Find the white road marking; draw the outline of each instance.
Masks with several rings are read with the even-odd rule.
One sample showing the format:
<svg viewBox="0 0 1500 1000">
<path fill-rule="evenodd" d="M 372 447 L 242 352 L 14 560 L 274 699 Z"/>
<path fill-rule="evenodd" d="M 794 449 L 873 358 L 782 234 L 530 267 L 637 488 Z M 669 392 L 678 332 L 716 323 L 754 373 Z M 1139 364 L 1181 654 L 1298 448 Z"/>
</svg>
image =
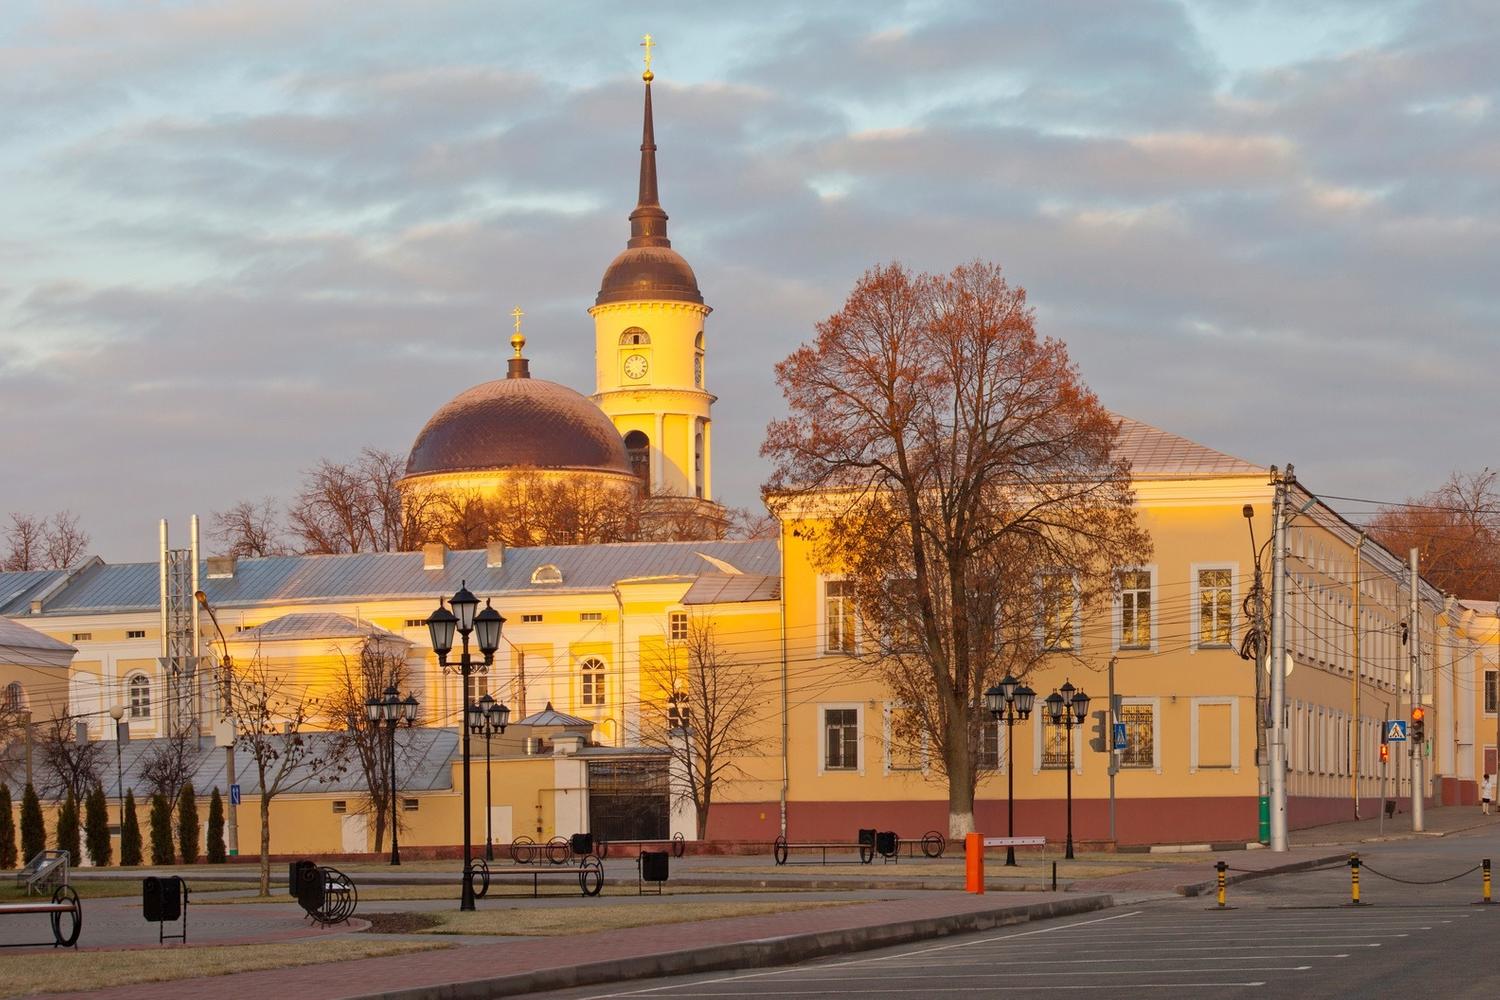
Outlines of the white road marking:
<svg viewBox="0 0 1500 1000">
<path fill-rule="evenodd" d="M 1033 972 L 1002 972 L 939 974 L 926 974 L 919 976 L 884 975 L 877 977 L 884 981 L 896 981 L 910 979 L 926 981 L 952 979 L 1021 979 L 1042 976 L 1063 978 L 1053 971 L 1044 970 Z M 1165 969 L 1155 968 L 1142 970 L 1109 969 L 1103 970 L 1071 970 L 1064 975 L 1069 977 L 1150 975 L 1161 974 L 1200 974 L 1204 969 Z M 865 976 L 819 976 L 805 975 L 797 978 L 802 982 L 860 982 L 873 977 Z M 1278 967 L 1237 967 L 1234 972 L 1263 971 L 1305 971 L 1311 969 L 1310 965 Z"/>
<path fill-rule="evenodd" d="M 985 987 L 988 992 L 1011 991 L 1055 991 L 1120 990 L 1117 984 L 1042 984 L 1009 986 L 1000 984 Z M 1166 983 L 1131 983 L 1133 989 L 1197 989 L 1231 987 L 1260 987 L 1266 985 L 1266 981 Z M 723 992 L 675 993 L 674 996 L 689 997 L 720 997 L 819 996 L 826 995 L 826 991 L 795 991 L 788 990 L 767 992 Z M 861 991 L 862 996 L 886 994 L 908 994 L 931 995 L 931 988 L 887 989 Z"/>
</svg>

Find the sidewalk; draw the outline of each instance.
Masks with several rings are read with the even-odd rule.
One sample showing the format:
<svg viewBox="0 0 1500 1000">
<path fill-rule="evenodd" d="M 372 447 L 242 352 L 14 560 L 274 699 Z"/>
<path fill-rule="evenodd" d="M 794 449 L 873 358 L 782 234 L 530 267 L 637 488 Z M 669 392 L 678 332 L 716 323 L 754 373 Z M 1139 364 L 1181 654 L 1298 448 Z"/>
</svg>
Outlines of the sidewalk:
<svg viewBox="0 0 1500 1000">
<path fill-rule="evenodd" d="M 1412 833 L 1410 812 L 1403 812 L 1389 819 L 1374 817 L 1291 831 L 1289 838 L 1294 847 L 1321 845 L 1350 845 L 1360 843 L 1410 839 L 1427 836 L 1443 836 L 1483 827 L 1500 826 L 1500 815 L 1483 816 L 1479 806 L 1461 806 L 1427 807 L 1424 816 L 1424 833 Z"/>
<path fill-rule="evenodd" d="M 147 983 L 92 992 L 48 996 L 98 1000 L 187 1000 L 210 996 L 281 996 L 309 1000 L 347 1000 L 379 997 L 385 1000 L 448 1000 L 504 996 L 599 983 L 719 969 L 768 966 L 1101 909 L 1113 905 L 1109 896 L 1054 893 L 1010 893 L 976 896 L 944 891 L 916 894 L 908 898 L 718 920 L 697 924 L 671 924 L 553 938 L 518 939 L 403 955 L 163 983 Z"/>
</svg>

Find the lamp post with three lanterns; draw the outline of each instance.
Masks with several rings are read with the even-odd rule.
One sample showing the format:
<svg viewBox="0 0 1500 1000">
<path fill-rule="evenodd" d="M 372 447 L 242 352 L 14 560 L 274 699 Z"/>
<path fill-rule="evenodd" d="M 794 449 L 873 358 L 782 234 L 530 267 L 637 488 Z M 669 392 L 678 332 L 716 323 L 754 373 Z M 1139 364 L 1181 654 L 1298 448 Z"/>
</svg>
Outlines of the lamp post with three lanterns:
<svg viewBox="0 0 1500 1000">
<path fill-rule="evenodd" d="M 452 650 L 455 631 L 461 636 L 462 644 L 458 665 L 465 704 L 465 719 L 468 714 L 469 678 L 477 666 L 487 672 L 499 647 L 504 618 L 487 603 L 483 610 L 478 610 L 479 599 L 467 589 L 465 580 L 449 601 L 450 610 L 440 604 L 427 620 L 431 644 L 441 666 L 446 670 L 450 667 L 448 656 Z M 472 882 L 470 747 L 470 728 L 466 724 L 462 728 L 462 781 L 464 866 L 461 896 L 461 911 L 474 911 L 475 903 Z M 476 665 L 470 651 L 470 635 L 475 636 L 483 660 Z"/>
<path fill-rule="evenodd" d="M 1061 689 L 1055 691 L 1044 700 L 1048 718 L 1054 726 L 1062 725 L 1066 730 L 1067 752 L 1066 760 L 1067 780 L 1067 827 L 1065 859 L 1074 859 L 1072 827 L 1072 799 L 1073 743 L 1071 733 L 1073 726 L 1082 724 L 1087 717 L 1090 698 L 1083 690 L 1074 688 L 1066 679 Z"/>
<path fill-rule="evenodd" d="M 509 720 L 510 709 L 504 704 L 497 701 L 487 692 L 477 703 L 471 702 L 465 710 L 469 732 L 485 737 L 486 769 L 486 861 L 493 861 L 491 789 L 491 739 L 493 735 L 505 733 Z"/>
<path fill-rule="evenodd" d="M 366 717 L 378 733 L 382 722 L 386 725 L 388 732 L 389 795 L 391 803 L 391 852 L 390 865 L 401 865 L 399 847 L 399 803 L 396 776 L 395 733 L 398 726 L 404 723 L 409 727 L 415 722 L 418 709 L 418 702 L 414 695 L 409 694 L 404 700 L 393 683 L 385 689 L 382 696 L 370 696 L 365 703 Z"/>
<path fill-rule="evenodd" d="M 1014 839 L 1014 786 L 1013 729 L 1016 722 L 1028 720 L 1034 706 L 1035 691 L 1008 673 L 1005 678 L 985 692 L 986 705 L 997 724 L 1003 721 L 1007 730 L 1006 761 L 1008 796 L 1007 807 L 1008 819 L 1007 837 Z M 1017 866 L 1013 845 L 1007 845 L 1006 866 Z"/>
</svg>

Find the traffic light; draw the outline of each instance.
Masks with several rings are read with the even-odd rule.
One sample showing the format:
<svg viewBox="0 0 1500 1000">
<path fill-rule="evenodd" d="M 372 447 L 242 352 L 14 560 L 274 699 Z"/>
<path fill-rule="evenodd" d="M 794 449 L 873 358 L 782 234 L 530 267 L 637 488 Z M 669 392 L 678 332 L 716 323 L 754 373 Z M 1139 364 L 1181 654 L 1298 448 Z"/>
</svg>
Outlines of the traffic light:
<svg viewBox="0 0 1500 1000">
<path fill-rule="evenodd" d="M 1094 720 L 1094 729 L 1089 741 L 1090 748 L 1096 752 L 1105 752 L 1109 750 L 1109 717 L 1107 712 L 1103 710 L 1092 712 Z"/>
<path fill-rule="evenodd" d="M 1423 742 L 1425 738 L 1425 708 L 1416 705 L 1411 711 L 1410 724 L 1410 738 L 1413 743 Z"/>
<path fill-rule="evenodd" d="M 1383 742 L 1379 746 L 1379 759 L 1382 764 L 1388 763 L 1389 759 L 1389 747 L 1387 743 Z"/>
</svg>

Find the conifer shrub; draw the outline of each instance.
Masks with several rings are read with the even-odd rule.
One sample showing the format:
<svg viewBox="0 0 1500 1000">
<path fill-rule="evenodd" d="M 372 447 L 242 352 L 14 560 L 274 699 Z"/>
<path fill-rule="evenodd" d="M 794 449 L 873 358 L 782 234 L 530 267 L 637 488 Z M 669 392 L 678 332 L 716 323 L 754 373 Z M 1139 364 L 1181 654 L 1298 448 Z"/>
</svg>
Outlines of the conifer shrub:
<svg viewBox="0 0 1500 1000">
<path fill-rule="evenodd" d="M 96 785 L 85 800 L 84 836 L 86 850 L 94 865 L 103 867 L 111 864 L 113 851 L 112 840 L 109 828 L 108 805 L 102 785 Z"/>
<path fill-rule="evenodd" d="M 8 785 L 0 784 L 0 869 L 12 869 L 16 867 L 17 842 L 14 812 Z"/>
<path fill-rule="evenodd" d="M 133 789 L 127 791 L 121 828 L 120 865 L 125 866 L 139 866 L 142 862 L 142 837 L 138 821 Z"/>
<path fill-rule="evenodd" d="M 175 855 L 171 825 L 171 807 L 166 797 L 159 793 L 152 795 L 149 819 L 151 864 L 156 865 L 169 865 L 174 863 Z"/>
<path fill-rule="evenodd" d="M 21 840 L 22 850 L 21 863 L 25 864 L 46 849 L 46 831 L 39 799 L 33 785 L 28 782 L 23 793 L 21 816 Z"/>
<path fill-rule="evenodd" d="M 215 786 L 211 797 L 207 823 L 207 861 L 212 864 L 226 863 L 227 855 L 225 840 L 225 816 L 223 803 L 219 790 Z"/>
<path fill-rule="evenodd" d="M 195 793 L 191 782 L 184 785 L 178 801 L 177 816 L 179 854 L 183 864 L 194 864 L 198 860 L 200 826 Z"/>
<path fill-rule="evenodd" d="M 68 852 L 69 865 L 77 865 L 82 862 L 81 839 L 81 829 L 78 804 L 70 789 L 59 811 L 55 829 L 56 849 Z"/>
</svg>

